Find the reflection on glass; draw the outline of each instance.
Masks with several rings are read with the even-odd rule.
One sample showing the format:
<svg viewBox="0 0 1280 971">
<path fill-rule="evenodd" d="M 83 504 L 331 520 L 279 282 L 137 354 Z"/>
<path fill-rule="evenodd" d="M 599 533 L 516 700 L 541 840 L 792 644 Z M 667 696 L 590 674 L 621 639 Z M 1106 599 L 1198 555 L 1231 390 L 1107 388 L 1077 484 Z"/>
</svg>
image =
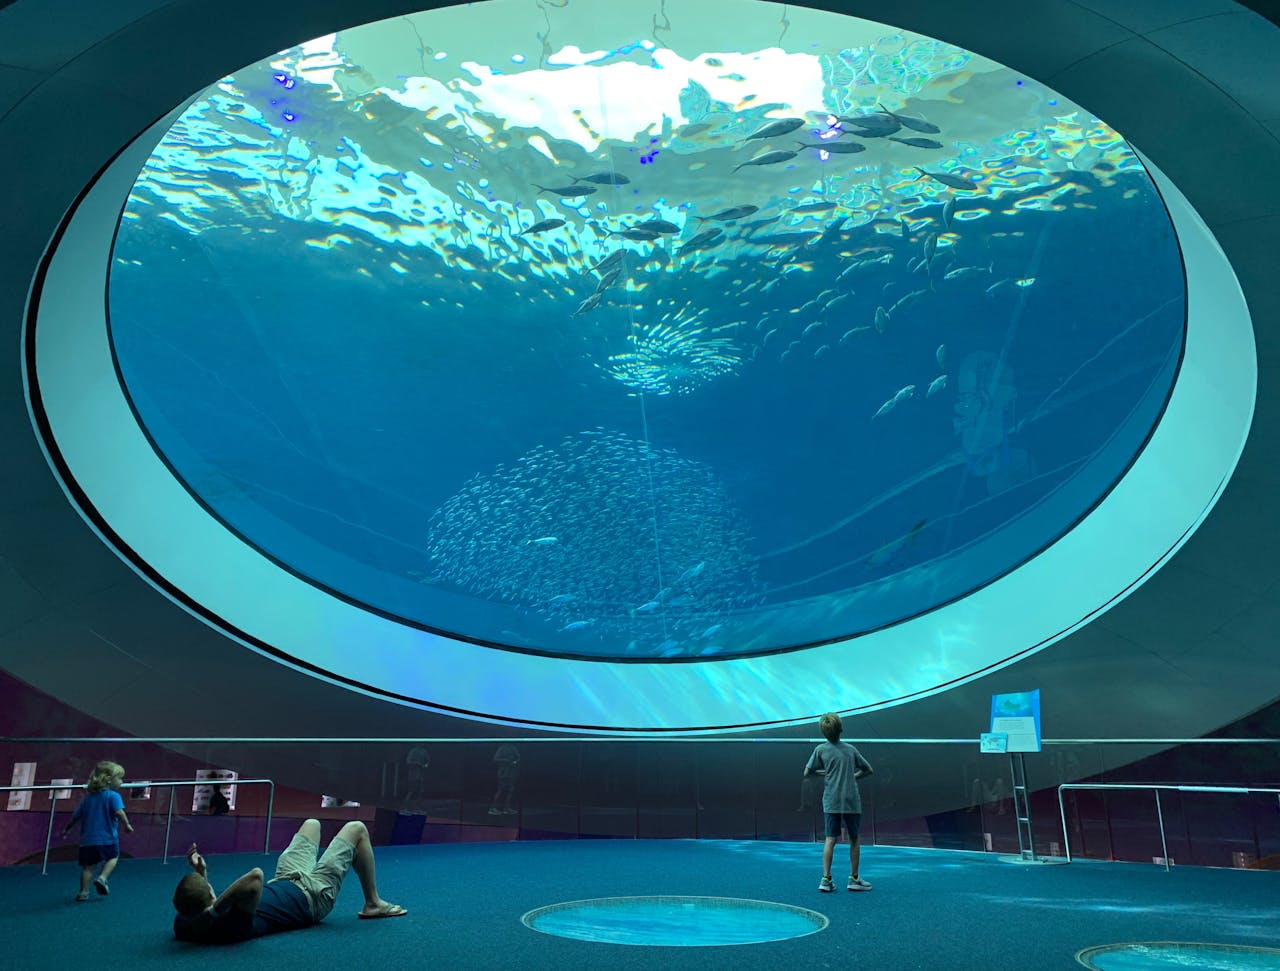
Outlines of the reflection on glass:
<svg viewBox="0 0 1280 971">
<path fill-rule="evenodd" d="M 1135 155 L 1114 130 L 1037 83 L 953 46 L 878 24 L 771 4 L 604 4 L 479 3 L 375 23 L 305 43 L 225 78 L 192 104 L 152 153 L 123 215 L 110 291 L 112 332 L 122 374 L 143 423 L 178 475 L 224 523 L 294 571 L 344 596 L 429 628 L 533 652 L 624 659 L 726 657 L 797 647 L 874 630 L 962 596 L 1016 567 L 1062 535 L 1114 485 L 1158 419 L 1181 354 L 1184 290 L 1177 247 L 1161 201 Z"/>
</svg>

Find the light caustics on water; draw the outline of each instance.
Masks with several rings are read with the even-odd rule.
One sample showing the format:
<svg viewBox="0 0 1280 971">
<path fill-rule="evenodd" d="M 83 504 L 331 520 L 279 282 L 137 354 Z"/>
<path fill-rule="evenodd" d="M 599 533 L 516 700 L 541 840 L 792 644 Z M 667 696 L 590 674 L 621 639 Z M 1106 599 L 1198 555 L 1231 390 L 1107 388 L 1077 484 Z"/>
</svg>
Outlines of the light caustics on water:
<svg viewBox="0 0 1280 971">
<path fill-rule="evenodd" d="M 222 79 L 181 114 L 138 177 L 118 235 L 110 298 L 112 335 L 126 387 L 148 432 L 179 475 L 232 530 L 311 581 L 400 619 L 484 642 L 557 655 L 644 660 L 734 656 L 792 648 L 874 630 L 974 591 L 1051 544 L 1113 486 L 1158 418 L 1177 368 L 1183 329 L 1183 284 L 1177 248 L 1163 205 L 1137 158 L 1113 129 L 1028 78 L 940 41 L 833 14 L 738 0 L 690 5 L 494 0 L 378 22 L 307 42 Z"/>
</svg>

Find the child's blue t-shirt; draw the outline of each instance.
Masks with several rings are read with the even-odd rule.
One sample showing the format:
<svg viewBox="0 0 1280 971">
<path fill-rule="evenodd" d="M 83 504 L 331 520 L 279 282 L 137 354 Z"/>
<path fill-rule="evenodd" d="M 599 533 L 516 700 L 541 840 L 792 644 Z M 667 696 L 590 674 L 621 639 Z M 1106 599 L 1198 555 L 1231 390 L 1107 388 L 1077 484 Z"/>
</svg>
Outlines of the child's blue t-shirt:
<svg viewBox="0 0 1280 971">
<path fill-rule="evenodd" d="M 119 842 L 117 812 L 125 807 L 120 794 L 111 788 L 89 793 L 74 811 L 72 819 L 81 823 L 80 845 L 85 846 L 111 845 Z"/>
<path fill-rule="evenodd" d="M 862 813 L 860 795 L 855 776 L 856 770 L 871 771 L 871 766 L 855 747 L 842 741 L 836 743 L 826 742 L 816 747 L 806 766 L 807 771 L 825 770 L 823 800 L 824 813 Z"/>
</svg>

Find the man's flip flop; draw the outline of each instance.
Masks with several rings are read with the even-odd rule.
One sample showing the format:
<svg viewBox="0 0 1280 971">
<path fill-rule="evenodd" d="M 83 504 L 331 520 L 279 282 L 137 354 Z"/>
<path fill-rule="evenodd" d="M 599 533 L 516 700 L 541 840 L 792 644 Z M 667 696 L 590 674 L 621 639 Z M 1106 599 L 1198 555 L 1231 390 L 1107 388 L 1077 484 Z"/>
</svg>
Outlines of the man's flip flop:
<svg viewBox="0 0 1280 971">
<path fill-rule="evenodd" d="M 404 916 L 409 912 L 406 909 L 398 905 L 392 904 L 386 904 L 374 912 L 366 912 L 362 911 L 358 913 L 358 919 L 375 919 Z"/>
</svg>

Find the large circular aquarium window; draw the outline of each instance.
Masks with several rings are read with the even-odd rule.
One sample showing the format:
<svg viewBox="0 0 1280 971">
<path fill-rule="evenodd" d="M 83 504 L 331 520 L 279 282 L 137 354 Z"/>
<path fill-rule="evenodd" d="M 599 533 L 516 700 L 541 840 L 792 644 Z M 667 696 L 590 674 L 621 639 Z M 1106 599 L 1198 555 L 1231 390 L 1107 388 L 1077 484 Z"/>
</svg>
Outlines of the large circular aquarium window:
<svg viewBox="0 0 1280 971">
<path fill-rule="evenodd" d="M 312 40 L 231 74 L 195 99 L 154 149 L 134 185 L 119 226 L 109 287 L 110 341 L 137 418 L 174 473 L 224 526 L 298 577 L 384 616 L 468 640 L 541 654 L 627 661 L 743 657 L 828 642 L 890 626 L 981 589 L 1052 545 L 1106 496 L 1140 452 L 1165 406 L 1183 351 L 1186 291 L 1179 250 L 1163 200 L 1133 149 L 1101 120 L 1025 76 L 940 41 L 849 17 L 746 0 L 665 5 L 489 1 L 383 21 Z"/>
<path fill-rule="evenodd" d="M 110 337 L 136 415 L 179 478 L 232 531 L 301 578 L 390 617 L 494 646 L 595 659 L 693 659 L 781 651 L 872 631 L 967 595 L 1038 554 L 1083 517 L 1126 471 L 1164 408 L 1183 348 L 1185 292 L 1179 252 L 1164 204 L 1135 153 L 1108 125 L 1034 81 L 951 45 L 861 20 L 745 0 L 621 11 L 608 4 L 494 2 L 382 21 L 313 40 L 230 75 L 195 99 L 151 153 L 123 210 L 110 279 Z"/>
</svg>

